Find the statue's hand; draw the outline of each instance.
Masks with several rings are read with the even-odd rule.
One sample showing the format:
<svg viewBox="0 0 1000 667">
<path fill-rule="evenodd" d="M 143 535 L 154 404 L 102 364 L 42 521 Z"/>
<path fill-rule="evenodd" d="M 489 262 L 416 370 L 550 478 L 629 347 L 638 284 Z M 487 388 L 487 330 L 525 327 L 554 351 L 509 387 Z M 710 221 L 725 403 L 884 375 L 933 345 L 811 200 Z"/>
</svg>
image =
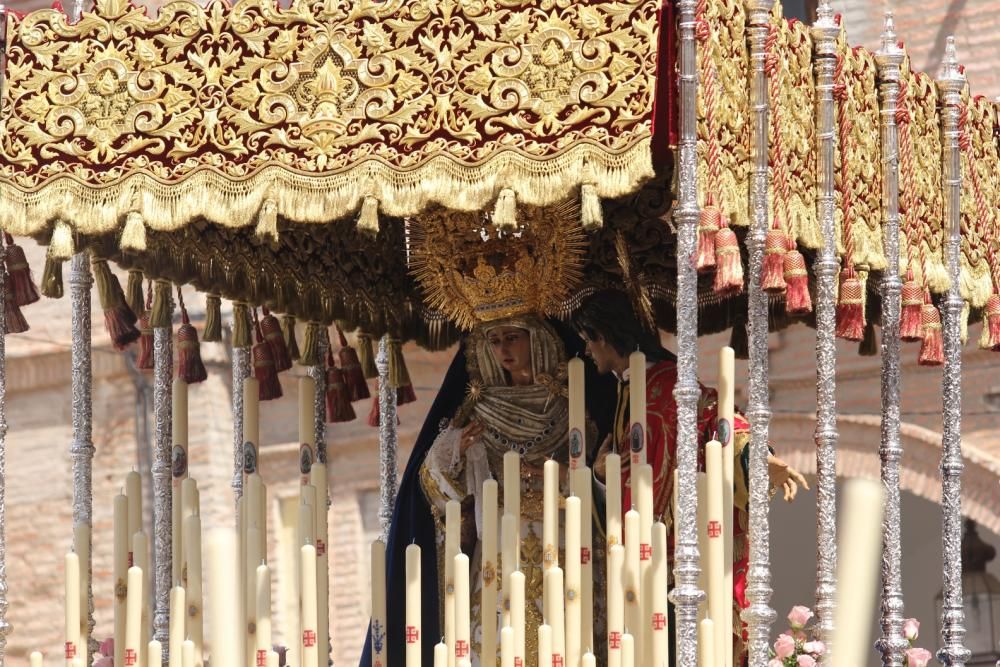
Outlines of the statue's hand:
<svg viewBox="0 0 1000 667">
<path fill-rule="evenodd" d="M 773 455 L 768 455 L 768 462 L 769 478 L 771 487 L 775 492 L 782 488 L 784 500 L 789 503 L 796 497 L 799 487 L 809 490 L 808 484 L 804 476 L 781 459 Z"/>
<path fill-rule="evenodd" d="M 477 420 L 474 420 L 464 428 L 461 436 L 460 449 L 460 453 L 464 454 L 478 439 L 481 435 L 484 429 L 483 424 Z"/>
</svg>

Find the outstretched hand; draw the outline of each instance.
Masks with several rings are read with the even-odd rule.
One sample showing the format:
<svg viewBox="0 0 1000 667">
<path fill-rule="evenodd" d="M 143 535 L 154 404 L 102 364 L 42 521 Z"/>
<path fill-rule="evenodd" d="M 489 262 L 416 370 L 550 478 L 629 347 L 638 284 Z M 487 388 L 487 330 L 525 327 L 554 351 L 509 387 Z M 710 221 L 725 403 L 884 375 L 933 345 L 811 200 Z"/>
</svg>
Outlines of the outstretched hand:
<svg viewBox="0 0 1000 667">
<path fill-rule="evenodd" d="M 804 476 L 781 459 L 773 455 L 768 455 L 768 469 L 771 488 L 775 490 L 782 489 L 784 500 L 789 503 L 796 497 L 799 486 L 809 491 L 809 486 Z"/>
<path fill-rule="evenodd" d="M 463 454 L 476 442 L 481 435 L 484 429 L 483 425 L 479 420 L 474 420 L 463 429 L 460 444 L 460 452 Z"/>
</svg>

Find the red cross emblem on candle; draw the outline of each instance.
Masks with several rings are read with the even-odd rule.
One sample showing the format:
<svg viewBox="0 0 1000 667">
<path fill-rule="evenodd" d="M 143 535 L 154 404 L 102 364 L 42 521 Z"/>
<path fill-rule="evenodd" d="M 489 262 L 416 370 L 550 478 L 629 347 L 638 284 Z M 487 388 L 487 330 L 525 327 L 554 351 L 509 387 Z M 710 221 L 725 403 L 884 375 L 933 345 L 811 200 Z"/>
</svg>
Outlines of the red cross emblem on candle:
<svg viewBox="0 0 1000 667">
<path fill-rule="evenodd" d="M 317 640 L 316 636 L 316 632 L 312 630 L 303 630 L 303 647 L 311 647 L 316 645 Z"/>
<path fill-rule="evenodd" d="M 321 539 L 317 539 L 316 544 L 316 549 L 317 557 L 322 556 L 326 554 L 326 545 L 325 541 Z"/>
<path fill-rule="evenodd" d="M 591 558 L 591 554 L 590 549 L 585 547 L 581 547 L 581 563 L 584 565 L 589 564 Z"/>
<path fill-rule="evenodd" d="M 609 632 L 609 647 L 613 649 L 621 649 L 621 643 L 622 633 L 615 631 Z"/>
<path fill-rule="evenodd" d="M 256 653 L 256 663 L 257 667 L 267 667 L 267 650 L 260 649 Z"/>
<path fill-rule="evenodd" d="M 137 663 L 137 652 L 133 649 L 125 649 L 125 666 L 130 667 Z"/>
<path fill-rule="evenodd" d="M 419 630 L 414 626 L 406 626 L 406 643 L 411 644 L 416 643 L 419 639 Z"/>
<path fill-rule="evenodd" d="M 655 630 L 661 630 L 665 628 L 667 623 L 665 614 L 661 613 L 654 613 L 652 621 L 654 631 Z"/>
<path fill-rule="evenodd" d="M 382 667 L 382 664 L 380 660 L 376 660 L 373 667 Z"/>
<path fill-rule="evenodd" d="M 711 538 L 716 538 L 720 536 L 722 531 L 721 523 L 716 520 L 711 520 L 708 524 L 708 536 Z"/>
<path fill-rule="evenodd" d="M 515 657 L 514 660 L 515 667 L 524 667 L 523 659 L 520 657 Z"/>
<path fill-rule="evenodd" d="M 558 654 L 553 654 L 552 659 L 552 667 L 564 667 L 564 660 L 562 656 Z"/>
<path fill-rule="evenodd" d="M 466 657 L 469 653 L 469 647 L 468 643 L 464 640 L 456 640 L 455 647 L 455 654 L 457 658 L 462 658 Z"/>
<path fill-rule="evenodd" d="M 650 544 L 640 544 L 640 560 L 650 560 L 652 555 L 652 548 Z"/>
<path fill-rule="evenodd" d="M 76 655 L 76 646 L 74 642 L 67 641 L 65 644 L 65 658 L 68 660 L 73 659 Z"/>
</svg>

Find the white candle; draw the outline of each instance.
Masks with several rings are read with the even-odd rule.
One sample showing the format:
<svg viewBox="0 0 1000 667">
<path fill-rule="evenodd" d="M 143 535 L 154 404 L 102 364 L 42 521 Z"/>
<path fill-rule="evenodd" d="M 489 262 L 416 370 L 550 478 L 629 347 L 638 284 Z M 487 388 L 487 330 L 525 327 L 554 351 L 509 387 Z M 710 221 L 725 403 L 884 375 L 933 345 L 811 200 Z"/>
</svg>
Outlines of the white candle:
<svg viewBox="0 0 1000 667">
<path fill-rule="evenodd" d="M 619 454 L 609 454 L 606 458 L 606 520 L 608 545 L 622 544 L 622 500 L 621 477 L 621 458 Z"/>
<path fill-rule="evenodd" d="M 173 444 L 171 467 L 172 485 L 172 516 L 171 520 L 172 576 L 174 582 L 180 581 L 182 572 L 183 549 L 182 544 L 182 531 L 183 511 L 180 499 L 182 492 L 181 484 L 188 475 L 188 384 L 176 377 L 172 383 L 172 424 L 171 433 Z"/>
<path fill-rule="evenodd" d="M 387 626 L 386 595 L 386 559 L 385 544 L 380 540 L 375 540 L 371 546 L 371 592 L 372 596 L 371 609 L 371 625 L 373 629 L 377 627 L 382 629 L 383 637 Z M 386 641 L 377 641 L 373 631 L 372 640 L 372 664 L 388 665 Z M 315 663 L 307 665 L 304 662 L 302 667 L 312 667 Z"/>
<path fill-rule="evenodd" d="M 256 625 L 256 667 L 266 667 L 267 659 L 272 647 L 271 608 L 271 583 L 270 568 L 263 563 L 255 569 Z"/>
<path fill-rule="evenodd" d="M 201 546 L 201 525 L 200 516 L 193 515 L 183 520 L 185 560 L 187 569 L 187 581 L 185 589 L 185 594 L 187 611 L 186 628 L 186 635 L 193 645 L 193 660 L 196 667 L 200 667 L 203 663 L 203 588 Z"/>
<path fill-rule="evenodd" d="M 502 529 L 501 533 L 502 545 L 502 568 L 503 578 L 502 582 L 503 610 L 502 616 L 503 620 L 502 625 L 510 625 L 510 592 L 511 588 L 510 579 L 511 574 L 518 569 L 520 536 L 519 531 L 519 521 L 515 515 L 505 512 L 502 518 Z"/>
<path fill-rule="evenodd" d="M 448 649 L 445 643 L 441 642 L 434 646 L 434 667 L 447 667 L 448 657 Z"/>
<path fill-rule="evenodd" d="M 126 626 L 124 656 L 124 667 L 133 667 L 140 664 L 139 660 L 142 631 L 142 615 L 144 594 L 143 585 L 143 573 L 140 568 L 133 566 L 128 571 L 127 615 Z"/>
<path fill-rule="evenodd" d="M 406 581 L 405 618 L 405 655 L 406 667 L 420 667 L 421 661 L 421 607 L 422 603 L 421 592 L 421 548 L 415 544 L 410 544 L 405 549 Z"/>
<path fill-rule="evenodd" d="M 315 495 L 315 488 L 310 485 L 300 486 L 301 493 L 300 497 L 298 531 L 298 548 L 307 544 L 315 545 L 315 523 L 314 514 L 316 498 Z"/>
<path fill-rule="evenodd" d="M 633 633 L 633 640 L 638 634 L 637 644 L 641 647 L 642 610 L 640 597 L 641 583 L 640 574 L 639 513 L 634 509 L 626 512 L 624 529 L 625 551 L 625 560 L 623 576 L 625 627 Z"/>
<path fill-rule="evenodd" d="M 453 651 L 456 663 L 471 657 L 471 625 L 469 559 L 467 555 L 460 553 L 454 557 L 455 607 L 455 641 Z"/>
<path fill-rule="evenodd" d="M 127 533 L 130 547 L 132 536 L 143 529 L 142 518 L 142 501 L 141 478 L 138 472 L 133 470 L 126 475 L 126 490 L 125 494 L 127 498 L 128 510 L 127 514 L 128 520 L 128 524 Z M 129 562 L 129 568 L 134 564 L 134 558 L 130 548 Z"/>
<path fill-rule="evenodd" d="M 558 563 L 559 498 L 560 500 L 559 486 L 560 466 L 555 460 L 549 459 L 543 465 L 543 547 L 542 562 L 543 572 Z"/>
<path fill-rule="evenodd" d="M 67 664 L 71 663 L 73 659 L 77 657 L 80 641 L 80 565 L 79 558 L 75 552 L 68 552 L 65 557 L 65 638 L 64 651 Z"/>
<path fill-rule="evenodd" d="M 565 657 L 568 665 L 575 665 L 579 664 L 582 649 L 581 636 L 582 605 L 581 588 L 580 527 L 581 518 L 580 513 L 581 505 L 579 497 L 571 496 L 565 499 L 565 618 L 566 625 L 565 638 Z"/>
<path fill-rule="evenodd" d="M 622 660 L 622 637 L 624 629 L 624 595 L 623 584 L 625 553 L 625 546 L 617 544 L 610 548 L 608 556 L 607 618 L 608 638 L 608 667 L 620 667 Z"/>
<path fill-rule="evenodd" d="M 272 650 L 267 653 L 267 658 L 266 667 L 279 667 L 279 656 L 277 652 Z"/>
<path fill-rule="evenodd" d="M 182 646 L 181 661 L 182 667 L 195 667 L 195 646 L 193 641 L 189 640 L 185 640 Z"/>
<path fill-rule="evenodd" d="M 723 448 L 723 508 L 722 519 L 724 544 L 723 557 L 724 576 L 723 589 L 726 601 L 724 605 L 722 622 L 717 624 L 716 635 L 722 638 L 721 651 L 716 656 L 720 661 L 720 667 L 734 667 L 733 645 L 730 636 L 733 624 L 733 536 L 734 454 L 735 450 L 733 435 L 735 391 L 734 387 L 735 369 L 734 350 L 730 347 L 724 347 L 720 350 L 719 361 L 718 413 L 717 436 Z"/>
<path fill-rule="evenodd" d="M 255 450 L 259 450 L 259 383 L 254 377 L 244 378 L 243 387 L 243 424 L 242 437 L 244 443 L 251 443 Z"/>
<path fill-rule="evenodd" d="M 630 422 L 629 445 L 631 453 L 631 462 L 633 470 L 639 465 L 646 463 L 646 357 L 642 352 L 637 350 L 629 355 L 629 385 L 630 407 Z"/>
<path fill-rule="evenodd" d="M 233 563 L 238 561 L 238 542 L 236 532 L 231 529 L 215 529 L 209 533 L 207 548 L 209 571 L 208 581 L 209 593 L 209 606 L 213 621 L 211 625 L 212 651 L 211 667 L 237 667 L 244 644 L 241 640 L 242 635 L 237 616 L 239 610 L 232 604 L 237 598 L 239 585 L 238 569 L 233 567 Z"/>
<path fill-rule="evenodd" d="M 653 527 L 653 556 L 648 575 L 651 585 L 646 592 L 650 598 L 650 624 L 643 633 L 649 638 L 651 660 L 648 664 L 665 667 L 669 662 L 669 641 L 668 612 L 667 529 L 664 523 L 656 522 Z"/>
<path fill-rule="evenodd" d="M 127 578 L 130 554 L 130 540 L 128 530 L 128 500 L 125 495 L 119 494 L 113 500 L 113 517 L 114 535 L 113 539 L 114 621 L 114 665 L 124 665 L 124 654 Z"/>
<path fill-rule="evenodd" d="M 319 667 L 318 625 L 317 598 L 315 594 L 316 588 L 316 551 L 314 545 L 305 545 L 300 548 L 301 587 L 302 585 L 301 644 L 302 667 Z M 384 575 L 384 550 L 383 548 L 381 568 Z M 384 617 L 384 607 L 381 611 Z"/>
<path fill-rule="evenodd" d="M 837 578 L 838 584 L 834 617 L 835 626 L 833 660 L 833 667 L 851 667 L 864 664 L 866 652 L 870 650 L 869 642 L 880 561 L 883 490 L 878 482 L 865 479 L 850 479 L 845 483 L 843 509 L 840 515 Z"/>
<path fill-rule="evenodd" d="M 543 584 L 548 602 L 544 610 L 545 623 L 552 628 L 552 649 L 553 657 L 558 656 L 565 658 L 565 627 L 564 600 L 564 578 L 562 569 L 557 566 L 544 573 Z"/>
<path fill-rule="evenodd" d="M 30 655 L 30 667 L 43 667 L 43 657 L 42 653 L 37 651 L 33 651 Z"/>
<path fill-rule="evenodd" d="M 715 665 L 715 633 L 713 621 L 708 618 L 701 620 L 699 627 L 699 635 L 698 640 L 699 665 Z"/>
<path fill-rule="evenodd" d="M 321 667 L 325 667 L 327 650 L 329 643 L 329 565 L 328 542 L 328 481 L 326 464 L 315 462 L 310 471 L 310 484 L 316 488 L 316 507 L 314 513 L 315 525 L 315 541 L 317 557 L 317 581 L 318 641 Z"/>
<path fill-rule="evenodd" d="M 496 635 L 496 614 L 498 594 L 497 559 L 498 549 L 498 486 L 496 480 L 490 479 L 483 483 L 483 531 L 481 543 L 482 581 L 481 596 L 482 633 L 481 642 L 481 656 L 494 656 L 497 650 Z"/>
<path fill-rule="evenodd" d="M 514 635 L 516 656 L 523 664 L 526 656 L 525 647 L 526 641 L 525 614 L 526 610 L 525 601 L 525 575 L 520 571 L 515 571 L 511 576 L 511 618 Z"/>
<path fill-rule="evenodd" d="M 455 644 L 456 636 L 455 632 L 456 616 L 455 581 L 455 558 L 460 552 L 461 511 L 460 502 L 450 499 L 446 504 L 446 532 L 444 556 L 445 568 L 445 599 L 444 628 L 445 642 L 449 649 L 449 667 L 455 667 Z"/>
<path fill-rule="evenodd" d="M 74 552 L 78 555 L 79 569 L 79 584 L 77 595 L 79 602 L 79 630 L 77 634 L 76 655 L 87 666 L 90 661 L 87 640 L 89 632 L 89 598 L 88 591 L 90 587 L 89 578 L 89 571 L 91 567 L 91 529 L 88 524 L 74 525 Z"/>
<path fill-rule="evenodd" d="M 315 381 L 310 377 L 304 376 L 299 378 L 299 408 L 298 412 L 299 422 L 299 440 L 301 445 L 309 448 L 309 462 L 310 466 L 316 459 L 315 408 L 314 404 L 315 394 Z M 303 484 L 308 483 L 308 469 L 301 470 Z"/>
<path fill-rule="evenodd" d="M 583 360 L 577 357 L 572 359 L 567 363 L 568 387 L 568 410 L 569 464 L 570 470 L 575 470 L 586 465 L 585 420 L 585 369 Z M 578 490 L 574 488 L 573 492 L 579 494 Z"/>
<path fill-rule="evenodd" d="M 256 588 L 256 569 L 261 560 L 261 556 L 259 552 L 259 532 L 257 528 L 247 528 L 244 538 L 244 559 L 243 570 L 244 576 L 242 584 L 244 591 L 244 633 L 246 662 L 249 667 L 255 667 L 257 644 L 256 634 L 258 630 L 257 625 L 258 614 L 256 608 L 257 603 Z"/>
<path fill-rule="evenodd" d="M 596 658 L 592 653 L 588 652 L 583 655 L 582 662 L 582 667 L 596 667 Z"/>
<path fill-rule="evenodd" d="M 162 663 L 162 648 L 160 642 L 156 640 L 151 640 L 147 645 L 147 663 L 148 667 L 159 667 Z"/>
<path fill-rule="evenodd" d="M 169 609 L 170 617 L 168 627 L 168 639 L 169 667 L 182 667 L 182 653 L 185 634 L 185 621 L 186 617 L 185 600 L 185 588 L 176 585 L 170 592 Z"/>
<path fill-rule="evenodd" d="M 731 642 L 721 621 L 725 619 L 725 608 L 732 603 L 732 591 L 726 592 L 725 585 L 725 546 L 722 534 L 725 514 L 724 497 L 724 478 L 722 445 L 714 440 L 707 443 L 705 452 L 707 476 L 707 483 L 705 503 L 707 507 L 707 525 L 705 529 L 708 550 L 705 558 L 708 584 L 708 600 L 709 618 L 720 621 L 714 624 L 714 640 L 715 647 L 713 655 L 720 659 L 726 654 L 725 644 Z"/>
<path fill-rule="evenodd" d="M 538 626 L 538 667 L 550 667 L 552 664 L 552 628 L 548 625 L 544 623 Z"/>
<path fill-rule="evenodd" d="M 577 492 L 581 502 L 581 575 L 582 585 L 581 589 L 582 599 L 581 640 L 583 646 L 590 647 L 594 646 L 593 635 L 594 605 L 593 576 L 593 537 L 592 472 L 589 467 L 585 466 L 576 472 L 578 481 Z"/>
<path fill-rule="evenodd" d="M 188 477 L 182 481 L 181 487 L 182 523 L 188 517 L 196 514 L 200 514 L 200 493 L 197 486 L 197 482 L 194 478 Z"/>
<path fill-rule="evenodd" d="M 504 513 L 508 513 L 520 519 L 520 457 L 518 453 L 514 451 L 509 451 L 504 454 L 503 460 L 504 480 Z"/>
<path fill-rule="evenodd" d="M 625 633 L 622 637 L 622 667 L 636 667 L 635 652 L 635 641 L 633 635 L 629 633 Z"/>
<path fill-rule="evenodd" d="M 149 556 L 148 539 L 145 532 L 141 531 L 132 536 L 132 546 L 135 566 L 139 567 L 143 575 L 143 589 L 145 593 L 142 599 L 141 632 L 137 648 L 139 664 L 143 664 L 145 660 L 145 652 L 150 636 L 151 611 L 150 606 L 151 577 L 152 573 L 149 563 Z"/>
<path fill-rule="evenodd" d="M 501 656 L 501 667 L 515 667 L 516 661 L 516 653 L 514 632 L 513 628 L 509 626 L 504 626 L 500 632 Z"/>
<path fill-rule="evenodd" d="M 633 628 L 633 632 L 637 647 L 637 658 L 644 664 L 650 664 L 652 647 L 649 627 L 651 616 L 651 595 L 649 573 L 652 556 L 653 494 L 652 483 L 653 476 L 651 464 L 642 464 L 632 468 L 632 481 L 639 514 L 639 580 L 640 584 L 639 605 L 642 620 L 642 624 Z"/>
</svg>

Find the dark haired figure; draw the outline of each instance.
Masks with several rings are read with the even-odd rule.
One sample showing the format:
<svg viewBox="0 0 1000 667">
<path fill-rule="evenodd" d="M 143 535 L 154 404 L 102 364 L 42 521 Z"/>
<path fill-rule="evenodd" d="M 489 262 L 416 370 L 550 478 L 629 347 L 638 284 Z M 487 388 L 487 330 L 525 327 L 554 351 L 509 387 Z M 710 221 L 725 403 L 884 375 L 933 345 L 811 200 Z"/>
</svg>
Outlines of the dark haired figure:
<svg viewBox="0 0 1000 667">
<path fill-rule="evenodd" d="M 597 454 L 594 469 L 598 482 L 605 483 L 605 457 L 612 452 L 626 453 L 630 420 L 629 354 L 636 350 L 642 351 L 647 359 L 646 386 L 647 461 L 653 466 L 654 516 L 662 516 L 667 526 L 669 559 L 673 562 L 674 538 L 671 500 L 673 493 L 676 446 L 677 408 L 673 393 L 677 378 L 676 356 L 662 347 L 658 337 L 640 322 L 627 295 L 621 291 L 608 289 L 596 292 L 584 300 L 573 316 L 573 326 L 586 344 L 586 354 L 600 374 L 613 374 L 618 380 L 618 393 L 613 428 Z M 748 520 L 748 459 L 749 423 L 742 415 L 736 413 L 732 427 L 732 445 L 728 448 L 736 459 L 734 467 L 734 599 L 740 610 L 748 605 L 745 594 L 748 551 L 746 539 Z M 704 470 L 704 446 L 713 436 L 717 428 L 717 391 L 702 385 L 697 410 L 698 419 L 699 469 Z M 772 494 L 781 487 L 786 501 L 793 501 L 799 486 L 809 489 L 803 476 L 772 454 L 768 456 Z M 623 513 L 632 507 L 629 457 L 623 454 L 621 461 Z M 744 638 L 737 615 L 734 629 L 737 657 L 742 655 Z"/>
</svg>

